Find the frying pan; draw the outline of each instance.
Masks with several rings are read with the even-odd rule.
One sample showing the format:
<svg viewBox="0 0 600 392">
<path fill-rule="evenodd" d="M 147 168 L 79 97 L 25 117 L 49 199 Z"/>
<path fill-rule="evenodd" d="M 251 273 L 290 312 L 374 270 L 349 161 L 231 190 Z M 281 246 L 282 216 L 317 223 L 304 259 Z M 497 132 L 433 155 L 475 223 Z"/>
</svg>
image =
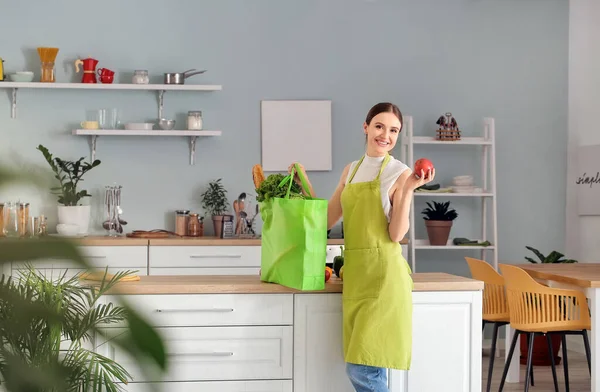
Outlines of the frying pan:
<svg viewBox="0 0 600 392">
<path fill-rule="evenodd" d="M 193 72 L 190 71 L 195 71 L 195 69 L 191 69 L 183 72 L 173 73 L 164 73 L 164 84 L 180 84 L 178 85 L 184 84 L 185 79 L 191 76 L 203 73 L 207 71 L 205 70 Z"/>
</svg>

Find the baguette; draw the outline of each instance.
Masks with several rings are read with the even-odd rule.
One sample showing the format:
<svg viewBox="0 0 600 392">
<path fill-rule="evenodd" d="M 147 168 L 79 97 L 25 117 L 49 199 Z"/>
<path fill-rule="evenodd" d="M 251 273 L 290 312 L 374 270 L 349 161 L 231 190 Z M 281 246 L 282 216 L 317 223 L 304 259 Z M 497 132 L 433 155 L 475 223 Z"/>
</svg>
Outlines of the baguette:
<svg viewBox="0 0 600 392">
<path fill-rule="evenodd" d="M 258 189 L 259 188 L 261 184 L 265 179 L 264 173 L 260 164 L 257 164 L 253 166 L 252 171 L 253 181 L 256 189 Z"/>
</svg>

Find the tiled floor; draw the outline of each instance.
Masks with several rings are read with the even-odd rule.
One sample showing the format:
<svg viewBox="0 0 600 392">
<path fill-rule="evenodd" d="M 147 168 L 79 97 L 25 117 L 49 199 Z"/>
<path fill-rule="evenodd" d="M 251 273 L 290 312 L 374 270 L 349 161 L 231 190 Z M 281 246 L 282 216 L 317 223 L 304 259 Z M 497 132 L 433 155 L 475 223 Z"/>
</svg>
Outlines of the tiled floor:
<svg viewBox="0 0 600 392">
<path fill-rule="evenodd" d="M 569 381 L 570 392 L 590 392 L 590 376 L 585 355 L 569 350 L 568 355 Z M 530 386 L 529 392 L 554 392 L 553 380 L 550 366 L 534 367 L 534 378 L 535 386 Z M 497 392 L 498 390 L 504 366 L 504 350 L 502 350 L 499 357 L 495 357 L 491 391 Z M 525 365 L 521 365 L 521 370 L 520 374 L 521 382 L 517 384 L 515 383 L 505 383 L 503 391 L 508 392 L 524 391 Z M 486 391 L 489 359 L 488 350 L 484 351 L 482 374 L 483 376 L 482 387 L 482 391 Z M 559 391 L 565 391 L 564 376 L 562 362 L 557 367 L 557 373 L 559 385 Z"/>
</svg>

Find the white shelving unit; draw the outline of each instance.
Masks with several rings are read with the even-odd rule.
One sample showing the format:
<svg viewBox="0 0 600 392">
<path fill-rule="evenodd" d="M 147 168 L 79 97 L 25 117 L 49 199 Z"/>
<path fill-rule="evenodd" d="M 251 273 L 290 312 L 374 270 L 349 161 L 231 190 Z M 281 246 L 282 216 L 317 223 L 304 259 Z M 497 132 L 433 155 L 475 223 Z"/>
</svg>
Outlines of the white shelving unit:
<svg viewBox="0 0 600 392">
<path fill-rule="evenodd" d="M 206 92 L 223 90 L 221 85 L 201 85 L 189 84 L 179 85 L 157 84 L 139 84 L 117 83 L 106 84 L 100 83 L 53 83 L 31 82 L 3 82 L 0 82 L 0 89 L 12 89 L 11 118 L 16 118 L 17 112 L 17 93 L 19 89 L 64 89 L 87 90 L 121 90 L 144 91 L 158 91 L 159 111 L 158 118 L 162 118 L 163 108 L 163 99 L 165 91 L 202 91 Z"/>
<path fill-rule="evenodd" d="M 222 132 L 217 130 L 107 130 L 101 129 L 97 130 L 79 129 L 73 130 L 73 135 L 84 136 L 90 137 L 91 145 L 91 160 L 95 161 L 97 138 L 100 136 L 147 136 L 170 137 L 190 137 L 190 165 L 194 164 L 196 141 L 197 137 L 220 136 Z"/>
<path fill-rule="evenodd" d="M 431 198 L 449 198 L 462 197 L 481 198 L 482 202 L 481 221 L 481 235 L 479 239 L 469 238 L 478 241 L 488 241 L 492 244 L 488 246 L 453 245 L 452 236 L 446 245 L 440 246 L 430 245 L 428 239 L 415 239 L 415 206 L 412 202 L 410 213 L 410 220 L 408 253 L 413 272 L 416 272 L 416 251 L 424 249 L 431 250 L 457 251 L 462 250 L 481 250 L 481 259 L 489 261 L 497 271 L 498 261 L 497 209 L 495 139 L 495 123 L 493 118 L 483 118 L 483 137 L 463 137 L 457 141 L 444 141 L 436 140 L 435 137 L 413 136 L 413 117 L 405 116 L 405 131 L 403 131 L 400 145 L 402 161 L 410 166 L 414 165 L 414 147 L 420 145 L 433 145 L 453 148 L 458 145 L 481 146 L 481 179 L 483 183 L 479 185 L 484 191 L 480 193 L 455 193 L 433 192 L 415 192 L 415 199 L 424 197 Z M 490 206 L 487 204 L 491 204 L 492 233 L 488 236 L 488 215 Z M 486 251 L 493 254 L 491 261 L 486 258 Z M 462 235 L 458 234 L 453 237 L 459 237 Z"/>
</svg>

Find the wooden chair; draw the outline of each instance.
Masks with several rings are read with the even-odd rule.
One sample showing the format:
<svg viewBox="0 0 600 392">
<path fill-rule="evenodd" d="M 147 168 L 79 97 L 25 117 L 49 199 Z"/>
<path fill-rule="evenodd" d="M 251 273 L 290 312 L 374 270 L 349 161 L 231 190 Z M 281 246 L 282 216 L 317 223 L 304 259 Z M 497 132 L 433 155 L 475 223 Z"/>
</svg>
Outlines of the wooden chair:
<svg viewBox="0 0 600 392">
<path fill-rule="evenodd" d="M 569 391 L 568 367 L 566 341 L 566 334 L 579 334 L 583 337 L 588 364 L 588 368 L 591 375 L 591 367 L 590 348 L 587 330 L 591 328 L 590 315 L 585 295 L 581 291 L 552 288 L 543 285 L 535 281 L 525 270 L 512 265 L 500 264 L 500 268 L 505 281 L 510 317 L 510 325 L 515 331 L 504 370 L 499 390 L 501 392 L 503 388 L 508 370 L 519 334 L 528 334 L 528 348 L 527 367 L 525 383 L 525 391 L 529 391 L 529 377 L 532 366 L 533 344 L 535 335 L 545 335 L 547 339 L 551 360 L 555 391 L 558 392 L 558 384 L 550 334 L 560 334 L 562 338 L 562 349 L 566 391 Z"/>
<path fill-rule="evenodd" d="M 510 323 L 508 304 L 505 293 L 504 278 L 489 264 L 485 261 L 469 257 L 464 257 L 468 264 L 473 279 L 479 280 L 484 282 L 482 317 L 482 332 L 487 324 L 493 324 L 493 333 L 486 392 L 490 392 L 496 348 L 499 327 L 506 325 Z M 533 376 L 531 379 L 533 386 Z"/>
</svg>

